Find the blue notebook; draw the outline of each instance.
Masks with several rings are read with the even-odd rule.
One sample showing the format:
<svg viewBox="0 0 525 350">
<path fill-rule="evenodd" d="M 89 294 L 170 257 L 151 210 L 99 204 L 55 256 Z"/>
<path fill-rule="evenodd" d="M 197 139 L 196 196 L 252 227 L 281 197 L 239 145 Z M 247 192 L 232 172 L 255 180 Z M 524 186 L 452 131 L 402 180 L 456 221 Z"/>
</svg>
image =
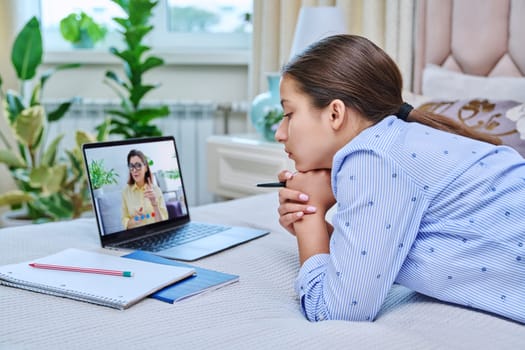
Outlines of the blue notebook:
<svg viewBox="0 0 525 350">
<path fill-rule="evenodd" d="M 149 296 L 165 302 L 172 303 L 209 291 L 217 289 L 224 286 L 238 281 L 240 276 L 216 271 L 199 267 L 173 260 L 168 259 L 142 251 L 138 250 L 121 257 L 174 266 L 193 268 L 196 272 L 196 274 L 176 283 L 162 289 Z"/>
</svg>

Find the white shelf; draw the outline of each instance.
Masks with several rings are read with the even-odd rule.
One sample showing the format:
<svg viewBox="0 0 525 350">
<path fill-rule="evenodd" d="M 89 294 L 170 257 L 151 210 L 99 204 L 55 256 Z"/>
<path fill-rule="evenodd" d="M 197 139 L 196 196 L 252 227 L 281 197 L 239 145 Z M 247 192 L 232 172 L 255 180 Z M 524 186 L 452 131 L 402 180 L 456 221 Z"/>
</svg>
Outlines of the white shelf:
<svg viewBox="0 0 525 350">
<path fill-rule="evenodd" d="M 257 183 L 277 181 L 277 174 L 284 169 L 293 170 L 295 165 L 286 155 L 283 145 L 276 142 L 265 141 L 260 136 L 253 134 L 239 134 L 241 135 L 211 136 L 207 141 L 208 163 L 208 186 L 210 192 L 229 198 L 236 198 L 276 190 L 255 187 Z"/>
</svg>

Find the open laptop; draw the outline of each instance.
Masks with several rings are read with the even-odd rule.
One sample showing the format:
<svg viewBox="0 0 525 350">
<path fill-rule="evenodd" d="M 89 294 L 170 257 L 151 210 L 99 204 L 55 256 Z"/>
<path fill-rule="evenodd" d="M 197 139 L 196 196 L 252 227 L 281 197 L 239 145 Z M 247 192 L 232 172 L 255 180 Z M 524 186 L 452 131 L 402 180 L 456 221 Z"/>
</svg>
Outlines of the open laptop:
<svg viewBox="0 0 525 350">
<path fill-rule="evenodd" d="M 89 143 L 83 145 L 83 157 L 87 171 L 92 200 L 102 247 L 126 250 L 145 250 L 164 257 L 187 261 L 195 260 L 265 235 L 270 232 L 246 227 L 234 227 L 191 221 L 175 140 L 172 136 Z M 152 205 L 152 199 L 145 197 L 142 188 L 135 185 L 143 178 L 151 179 L 151 189 L 155 195 L 158 210 Z M 138 173 L 142 171 L 145 173 L 141 178 Z M 146 176 L 148 168 L 150 176 Z"/>
</svg>

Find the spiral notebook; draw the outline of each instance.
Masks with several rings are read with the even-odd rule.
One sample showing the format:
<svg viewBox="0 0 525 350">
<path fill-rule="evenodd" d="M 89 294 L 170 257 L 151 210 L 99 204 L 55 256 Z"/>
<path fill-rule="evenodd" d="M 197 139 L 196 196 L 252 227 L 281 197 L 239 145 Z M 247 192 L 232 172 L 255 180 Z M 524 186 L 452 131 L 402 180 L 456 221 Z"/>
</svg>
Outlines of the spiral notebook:
<svg viewBox="0 0 525 350">
<path fill-rule="evenodd" d="M 148 262 L 122 258 L 117 256 L 70 248 L 42 258 L 15 264 L 0 266 L 0 284 L 46 294 L 78 300 L 119 309 L 126 309 L 153 293 L 169 285 L 191 276 L 196 272 L 193 268 L 157 264 Z M 85 267 L 97 269 L 128 271 L 133 272 L 131 277 L 116 276 L 100 274 L 42 269 L 29 266 L 30 263 L 49 264 L 66 266 Z"/>
</svg>

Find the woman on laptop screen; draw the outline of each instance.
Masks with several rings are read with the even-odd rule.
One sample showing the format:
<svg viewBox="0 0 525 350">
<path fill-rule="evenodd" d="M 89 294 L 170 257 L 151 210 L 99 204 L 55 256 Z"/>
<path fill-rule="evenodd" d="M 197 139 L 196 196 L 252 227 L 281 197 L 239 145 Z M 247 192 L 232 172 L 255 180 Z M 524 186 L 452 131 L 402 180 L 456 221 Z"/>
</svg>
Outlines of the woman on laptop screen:
<svg viewBox="0 0 525 350">
<path fill-rule="evenodd" d="M 133 149 L 128 153 L 127 160 L 129 171 L 129 176 L 127 184 L 122 193 L 122 223 L 125 228 L 129 229 L 168 219 L 167 209 L 160 188 L 153 183 L 151 173 L 146 156 L 141 151 Z"/>
</svg>

